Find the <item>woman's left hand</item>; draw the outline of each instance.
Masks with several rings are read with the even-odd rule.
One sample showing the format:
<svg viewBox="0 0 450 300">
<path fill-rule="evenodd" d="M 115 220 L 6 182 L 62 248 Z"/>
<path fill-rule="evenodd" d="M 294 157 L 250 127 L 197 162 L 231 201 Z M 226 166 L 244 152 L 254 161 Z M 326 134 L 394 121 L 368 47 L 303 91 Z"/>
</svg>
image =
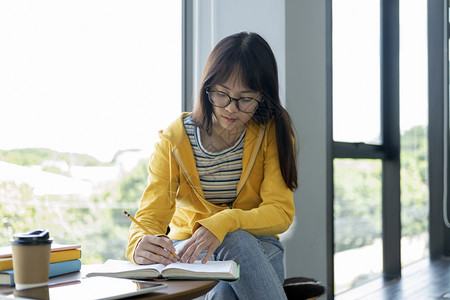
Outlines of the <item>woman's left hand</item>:
<svg viewBox="0 0 450 300">
<path fill-rule="evenodd" d="M 200 226 L 194 233 L 191 238 L 187 241 L 179 253 L 178 253 L 181 258 L 181 262 L 193 263 L 204 249 L 208 251 L 202 260 L 202 263 L 206 263 L 220 244 L 216 236 L 212 233 L 204 226 Z"/>
</svg>

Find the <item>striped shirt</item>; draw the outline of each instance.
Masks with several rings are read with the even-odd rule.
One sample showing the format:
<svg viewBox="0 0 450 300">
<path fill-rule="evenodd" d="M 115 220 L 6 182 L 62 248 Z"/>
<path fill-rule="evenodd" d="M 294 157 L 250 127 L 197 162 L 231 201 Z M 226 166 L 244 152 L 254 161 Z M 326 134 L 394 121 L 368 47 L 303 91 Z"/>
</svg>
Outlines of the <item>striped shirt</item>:
<svg viewBox="0 0 450 300">
<path fill-rule="evenodd" d="M 206 200 L 217 205 L 224 204 L 231 205 L 234 201 L 236 197 L 236 190 L 242 171 L 242 157 L 246 129 L 242 134 L 234 145 L 219 152 L 211 152 L 205 149 L 201 143 L 200 130 L 193 122 L 190 115 L 184 119 L 184 126 L 190 141 L 194 156 L 201 184 Z"/>
</svg>

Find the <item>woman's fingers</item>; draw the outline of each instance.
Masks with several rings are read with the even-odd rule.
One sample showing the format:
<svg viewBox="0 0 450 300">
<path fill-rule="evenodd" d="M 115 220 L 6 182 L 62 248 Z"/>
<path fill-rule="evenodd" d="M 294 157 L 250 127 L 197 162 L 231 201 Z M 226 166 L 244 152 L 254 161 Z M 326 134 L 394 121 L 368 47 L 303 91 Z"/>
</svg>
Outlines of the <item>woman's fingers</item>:
<svg viewBox="0 0 450 300">
<path fill-rule="evenodd" d="M 145 264 L 160 263 L 166 265 L 178 261 L 171 252 L 175 251 L 172 241 L 166 237 L 157 237 L 149 235 L 145 235 L 138 244 L 136 248 L 135 255 L 135 262 L 139 264 Z"/>
<path fill-rule="evenodd" d="M 194 233 L 192 237 L 188 240 L 181 250 L 180 255 L 182 256 L 180 261 L 183 262 L 193 263 L 198 257 L 202 251 L 207 250 L 206 254 L 202 260 L 202 263 L 206 263 L 219 245 L 219 241 L 215 235 L 210 232 L 206 227 L 200 226 Z"/>
<path fill-rule="evenodd" d="M 203 259 L 202 258 L 202 263 L 206 263 L 212 255 L 219 245 L 218 245 L 214 247 L 210 247 L 207 252 Z"/>
<path fill-rule="evenodd" d="M 149 252 L 143 252 L 139 254 L 137 253 L 136 252 L 135 259 L 136 263 L 141 264 L 155 264 L 155 263 L 167 265 L 171 263 L 172 262 L 168 259 L 162 256 Z"/>
</svg>

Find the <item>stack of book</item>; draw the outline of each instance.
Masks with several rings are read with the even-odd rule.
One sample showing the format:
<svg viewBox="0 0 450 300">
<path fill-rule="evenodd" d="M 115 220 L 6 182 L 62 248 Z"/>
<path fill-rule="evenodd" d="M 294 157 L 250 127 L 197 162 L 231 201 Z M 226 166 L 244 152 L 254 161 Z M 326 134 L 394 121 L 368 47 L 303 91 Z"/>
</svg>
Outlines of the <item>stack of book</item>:
<svg viewBox="0 0 450 300">
<path fill-rule="evenodd" d="M 65 245 L 52 243 L 50 260 L 49 277 L 52 277 L 69 273 L 79 271 L 81 268 L 81 245 Z M 14 280 L 12 256 L 12 246 L 6 246 L 4 247 L 0 247 L 0 285 L 14 286 Z"/>
</svg>

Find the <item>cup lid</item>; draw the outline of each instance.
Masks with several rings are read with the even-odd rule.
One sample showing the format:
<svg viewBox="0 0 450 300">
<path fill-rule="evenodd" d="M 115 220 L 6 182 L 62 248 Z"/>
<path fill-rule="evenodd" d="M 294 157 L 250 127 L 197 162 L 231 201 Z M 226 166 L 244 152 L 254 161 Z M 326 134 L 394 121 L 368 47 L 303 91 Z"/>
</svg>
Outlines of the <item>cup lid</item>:
<svg viewBox="0 0 450 300">
<path fill-rule="evenodd" d="M 48 230 L 36 230 L 31 232 L 15 234 L 13 240 L 11 240 L 11 244 L 14 245 L 35 245 L 48 244 L 52 243 L 53 240 L 49 237 L 49 233 Z"/>
</svg>

